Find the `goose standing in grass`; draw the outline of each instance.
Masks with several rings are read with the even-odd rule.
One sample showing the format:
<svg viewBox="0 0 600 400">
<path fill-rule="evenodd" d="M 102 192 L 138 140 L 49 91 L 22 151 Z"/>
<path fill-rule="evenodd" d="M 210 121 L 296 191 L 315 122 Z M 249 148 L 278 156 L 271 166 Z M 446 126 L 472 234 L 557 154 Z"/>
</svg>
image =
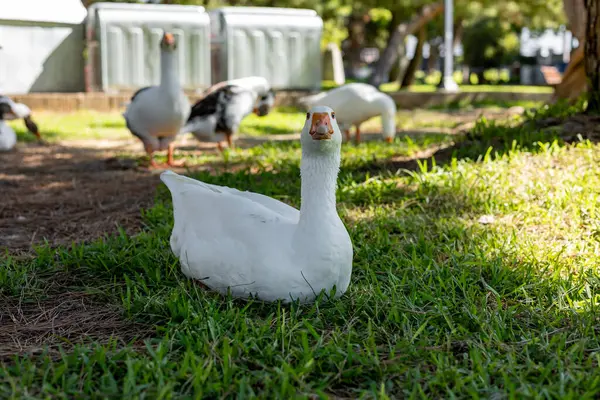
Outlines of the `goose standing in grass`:
<svg viewBox="0 0 600 400">
<path fill-rule="evenodd" d="M 223 150 L 221 143 L 223 140 L 227 141 L 229 147 L 233 147 L 233 139 L 237 134 L 242 120 L 253 111 L 259 116 L 267 115 L 274 104 L 274 93 L 270 90 L 264 95 L 260 95 L 253 89 L 241 86 L 231 85 L 225 85 L 209 94 L 194 104 L 186 124 L 182 129 L 181 133 L 191 132 L 199 141 L 217 142 L 219 150 Z"/>
<path fill-rule="evenodd" d="M 396 129 L 396 122 L 395 120 L 397 108 L 393 99 L 388 95 L 380 91 L 372 85 L 361 83 L 350 83 L 331 90 L 299 99 L 299 103 L 309 109 L 314 106 L 318 105 L 327 106 L 335 110 L 340 128 L 345 132 L 346 140 L 350 141 L 350 127 L 355 124 L 356 129 L 355 142 L 360 143 L 360 125 L 369 119 L 376 116 L 381 116 L 382 126 L 382 135 L 387 143 L 391 143 L 395 137 Z"/>
<path fill-rule="evenodd" d="M 231 291 L 232 296 L 242 298 L 253 296 L 265 301 L 282 300 L 286 302 L 297 299 L 303 302 L 313 301 L 322 290 L 329 291 L 336 286 L 335 298 L 339 298 L 348 288 L 352 270 L 353 247 L 350 237 L 336 210 L 336 190 L 341 154 L 342 134 L 336 122 L 336 115 L 330 108 L 321 106 L 310 109 L 301 134 L 302 157 L 301 162 L 301 206 L 299 210 L 265 195 L 209 184 L 166 171 L 161 174 L 161 179 L 170 190 L 173 204 L 174 224 L 170 240 L 171 249 L 180 260 L 182 272 L 190 278 L 199 280 L 209 288 L 223 294 Z"/>
<path fill-rule="evenodd" d="M 140 88 L 133 96 L 124 114 L 127 126 L 131 133 L 142 141 L 146 152 L 150 158 L 150 164 L 153 168 L 158 166 L 153 159 L 153 152 L 167 149 L 168 153 L 167 165 L 178 166 L 184 164 L 180 162 L 176 163 L 173 158 L 174 146 L 174 140 L 189 116 L 190 110 L 190 102 L 181 87 L 175 67 L 175 52 L 178 44 L 172 34 L 167 32 L 163 36 L 160 43 L 161 51 L 161 66 L 160 85 Z"/>
<path fill-rule="evenodd" d="M 2 125 L 2 132 L 8 135 L 3 139 L 7 139 L 8 136 L 15 135 L 15 143 L 16 141 L 16 135 L 10 126 L 7 125 L 5 121 L 19 119 L 23 119 L 28 131 L 35 135 L 39 141 L 42 141 L 37 124 L 31 119 L 31 111 L 27 105 L 20 103 L 16 103 L 11 99 L 8 96 L 0 95 L 0 121 Z M 7 132 L 12 131 L 12 134 Z"/>
</svg>

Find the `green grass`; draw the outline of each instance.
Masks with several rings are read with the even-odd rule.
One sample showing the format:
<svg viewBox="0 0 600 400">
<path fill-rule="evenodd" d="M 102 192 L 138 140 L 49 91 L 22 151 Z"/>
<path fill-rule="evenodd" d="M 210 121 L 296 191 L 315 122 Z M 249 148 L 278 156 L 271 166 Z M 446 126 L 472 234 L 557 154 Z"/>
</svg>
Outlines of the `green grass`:
<svg viewBox="0 0 600 400">
<path fill-rule="evenodd" d="M 462 92 L 495 92 L 532 93 L 553 93 L 553 88 L 549 86 L 537 86 L 515 85 L 460 85 L 459 87 Z M 413 92 L 434 92 L 438 90 L 435 85 L 424 85 L 413 85 L 408 88 L 408 91 Z M 392 84 L 386 88 L 382 88 L 382 90 L 391 91 L 398 90 L 393 88 Z"/>
<path fill-rule="evenodd" d="M 55 113 L 42 111 L 35 113 L 34 119 L 39 126 L 43 138 L 49 142 L 69 140 L 124 140 L 133 138 L 126 127 L 125 122 L 120 112 L 108 112 L 80 111 L 68 113 Z M 541 106 L 541 102 L 521 101 L 503 102 L 483 100 L 477 101 L 465 100 L 444 105 L 431 107 L 427 109 L 407 110 L 399 110 L 397 117 L 397 129 L 430 128 L 451 128 L 456 126 L 456 122 L 446 114 L 441 115 L 439 111 L 450 110 L 476 110 L 480 109 L 497 110 L 519 105 L 528 108 Z M 251 114 L 242 121 L 240 132 L 245 135 L 254 136 L 298 133 L 305 117 L 305 112 L 292 107 L 280 107 L 273 109 L 266 117 L 261 117 Z M 37 139 L 26 130 L 24 123 L 20 120 L 8 121 L 17 134 L 19 142 L 33 142 Z M 364 123 L 361 127 L 364 131 L 377 131 L 381 129 L 381 122 L 380 117 L 376 117 Z"/>
<path fill-rule="evenodd" d="M 33 307 L 63 300 L 68 292 L 93 299 L 97 304 L 115 307 L 126 324 L 139 326 L 140 339 L 77 343 L 59 337 L 63 351 L 13 358 L 0 365 L 0 397 L 5 398 L 97 398 L 296 398 L 336 396 L 351 398 L 596 398 L 600 395 L 598 322 L 600 246 L 600 145 L 586 140 L 567 146 L 554 131 L 539 131 L 528 125 L 510 127 L 482 119 L 475 125 L 470 144 L 458 147 L 451 159 L 430 160 L 407 172 L 388 167 L 395 156 L 407 156 L 450 138 L 425 136 L 421 141 L 398 137 L 391 147 L 378 142 L 344 146 L 338 193 L 339 211 L 351 234 L 355 251 L 353 278 L 348 293 L 339 300 L 303 306 L 236 301 L 207 293 L 183 277 L 168 245 L 173 216 L 167 188 L 160 186 L 154 207 L 143 211 L 146 227 L 139 235 L 108 237 L 93 244 L 54 249 L 39 246 L 36 258 L 6 257 L 0 264 L 0 295 L 4 303 Z M 297 143 L 273 143 L 260 147 L 232 152 L 248 168 L 219 174 L 199 173 L 194 176 L 209 182 L 260 192 L 299 206 L 299 147 Z M 545 108 L 528 116 L 567 115 L 578 109 Z M 494 223 L 480 223 L 484 216 Z"/>
<path fill-rule="evenodd" d="M 120 112 L 105 113 L 90 111 L 79 111 L 71 113 L 56 113 L 41 111 L 32 115 L 33 120 L 39 125 L 40 132 L 45 140 L 51 142 L 59 140 L 91 140 L 89 139 L 105 140 L 126 139 L 132 136 L 126 129 L 125 122 Z M 22 120 L 9 121 L 9 123 L 17 133 L 19 141 L 31 142 L 36 140 L 35 136 L 28 132 Z"/>
</svg>

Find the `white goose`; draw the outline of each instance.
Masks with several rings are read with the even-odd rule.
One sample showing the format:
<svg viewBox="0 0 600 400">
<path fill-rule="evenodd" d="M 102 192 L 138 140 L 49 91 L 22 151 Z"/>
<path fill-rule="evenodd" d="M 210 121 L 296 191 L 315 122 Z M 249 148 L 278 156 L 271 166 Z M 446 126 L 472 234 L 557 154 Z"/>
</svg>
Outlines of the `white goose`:
<svg viewBox="0 0 600 400">
<path fill-rule="evenodd" d="M 345 132 L 347 141 L 350 141 L 350 129 L 353 124 L 356 128 L 356 134 L 355 139 L 358 144 L 360 141 L 360 125 L 367 120 L 373 117 L 381 115 L 382 127 L 383 125 L 382 135 L 387 142 L 391 143 L 395 137 L 396 129 L 396 124 L 395 119 L 397 108 L 393 99 L 388 95 L 380 91 L 372 85 L 361 83 L 351 83 L 336 88 L 329 91 L 310 96 L 303 97 L 297 101 L 308 109 L 316 105 L 328 106 L 336 111 L 336 116 L 341 129 Z"/>
<path fill-rule="evenodd" d="M 233 147 L 233 139 L 237 134 L 240 124 L 245 117 L 254 112 L 259 116 L 264 116 L 268 114 L 274 102 L 274 93 L 269 90 L 265 95 L 259 96 L 255 90 L 243 86 L 225 85 L 212 92 L 194 104 L 186 124 L 182 129 L 181 133 L 191 132 L 199 141 L 217 142 L 218 148 L 222 151 L 221 141 L 226 140 L 229 147 Z"/>
<path fill-rule="evenodd" d="M 150 158 L 150 166 L 158 167 L 152 156 L 155 151 L 168 149 L 168 165 L 175 166 L 183 163 L 176 163 L 173 158 L 174 146 L 174 140 L 190 114 L 190 104 L 188 99 L 181 87 L 178 76 L 174 68 L 177 45 L 175 39 L 171 33 L 164 33 L 160 44 L 161 50 L 161 74 L 159 86 L 152 86 L 139 89 L 133 96 L 123 116 L 131 133 L 142 141 L 146 151 Z"/>
<path fill-rule="evenodd" d="M 171 249 L 180 260 L 182 271 L 187 277 L 199 280 L 211 289 L 223 294 L 231 291 L 232 296 L 240 298 L 255 296 L 264 301 L 313 301 L 322 290 L 329 291 L 336 286 L 335 298 L 339 298 L 348 288 L 352 270 L 353 247 L 350 237 L 336 210 L 336 187 L 339 168 L 342 137 L 334 112 L 329 107 L 314 107 L 308 114 L 301 135 L 302 154 L 301 169 L 301 206 L 299 210 L 267 196 L 251 192 L 243 192 L 232 188 L 208 184 L 167 171 L 161 173 L 161 179 L 170 190 L 173 202 L 174 224 L 170 240 Z"/>
<path fill-rule="evenodd" d="M 275 93 L 267 79 L 260 76 L 251 76 L 220 82 L 210 87 L 203 92 L 203 96 L 207 96 L 211 93 L 226 86 L 236 86 L 250 89 L 256 92 L 258 96 L 257 103 L 253 111 L 259 116 L 266 116 L 274 105 Z"/>
<path fill-rule="evenodd" d="M 7 132 L 12 131 L 12 129 L 4 121 L 19 119 L 23 119 L 28 130 L 37 137 L 39 141 L 42 141 L 37 124 L 32 120 L 30 108 L 26 105 L 21 103 L 16 103 L 10 98 L 8 96 L 0 95 L 0 121 L 2 121 L 2 130 L 7 135 L 4 139 L 13 135 L 17 136 L 13 131 L 12 134 Z"/>
</svg>

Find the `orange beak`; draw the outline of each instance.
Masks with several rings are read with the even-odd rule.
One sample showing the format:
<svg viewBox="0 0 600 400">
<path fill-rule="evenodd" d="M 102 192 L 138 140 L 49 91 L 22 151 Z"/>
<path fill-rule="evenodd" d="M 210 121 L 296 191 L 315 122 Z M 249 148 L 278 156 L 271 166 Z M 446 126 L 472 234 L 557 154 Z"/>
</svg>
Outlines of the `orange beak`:
<svg viewBox="0 0 600 400">
<path fill-rule="evenodd" d="M 387 143 L 391 143 L 393 142 L 393 138 L 389 137 L 387 138 L 385 138 L 385 140 Z"/>
<path fill-rule="evenodd" d="M 314 113 L 312 117 L 311 126 L 309 132 L 313 140 L 330 140 L 332 135 L 333 135 L 334 131 L 331 125 L 330 117 L 328 113 Z"/>
<path fill-rule="evenodd" d="M 172 45 L 174 44 L 174 38 L 172 34 L 170 33 L 165 33 L 163 37 L 163 41 L 165 44 Z"/>
</svg>

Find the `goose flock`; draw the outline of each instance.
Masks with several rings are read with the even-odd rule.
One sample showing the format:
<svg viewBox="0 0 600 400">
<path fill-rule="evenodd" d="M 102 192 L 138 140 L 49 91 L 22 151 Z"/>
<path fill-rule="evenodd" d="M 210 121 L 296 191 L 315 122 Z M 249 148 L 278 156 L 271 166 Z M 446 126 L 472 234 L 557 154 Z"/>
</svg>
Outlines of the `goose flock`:
<svg viewBox="0 0 600 400">
<path fill-rule="evenodd" d="M 299 210 L 265 195 L 207 183 L 183 176 L 169 170 L 162 172 L 160 178 L 169 189 L 173 204 L 174 224 L 170 239 L 171 250 L 179 260 L 183 274 L 212 290 L 238 298 L 255 298 L 265 301 L 313 301 L 323 293 L 330 298 L 338 298 L 348 290 L 352 269 L 353 247 L 350 237 L 336 209 L 336 191 L 343 138 L 342 131 L 349 142 L 351 126 L 355 126 L 355 141 L 360 143 L 360 125 L 371 117 L 382 116 L 382 137 L 391 143 L 395 135 L 396 104 L 390 97 L 370 85 L 351 83 L 329 91 L 302 98 L 299 103 L 308 110 L 300 138 L 302 152 L 301 165 L 301 205 Z M 141 87 L 131 98 L 123 115 L 130 133 L 141 141 L 150 160 L 150 167 L 160 167 L 152 158 L 156 151 L 167 150 L 167 166 L 180 166 L 173 158 L 175 138 L 182 133 L 192 133 L 198 140 L 216 142 L 221 151 L 223 140 L 232 148 L 242 120 L 251 113 L 266 116 L 274 105 L 275 94 L 264 77 L 250 77 L 218 83 L 205 91 L 202 99 L 191 105 L 180 84 L 175 67 L 176 39 L 171 33 L 165 31 L 160 42 L 160 83 L 156 86 Z M 29 131 L 41 139 L 37 125 L 33 122 L 29 108 L 0 95 L 0 150 L 9 150 L 16 144 L 16 134 L 5 121 L 13 119 L 23 119 Z"/>
</svg>

